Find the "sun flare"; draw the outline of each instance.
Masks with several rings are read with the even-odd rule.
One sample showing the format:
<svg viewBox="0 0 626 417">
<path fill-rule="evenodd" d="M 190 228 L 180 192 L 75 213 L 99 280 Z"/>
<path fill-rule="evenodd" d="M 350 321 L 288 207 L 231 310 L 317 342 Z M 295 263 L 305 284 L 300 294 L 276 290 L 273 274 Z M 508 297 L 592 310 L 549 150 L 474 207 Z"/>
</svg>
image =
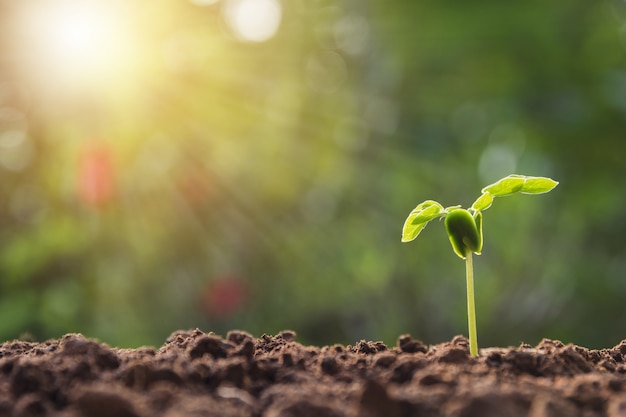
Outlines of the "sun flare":
<svg viewBox="0 0 626 417">
<path fill-rule="evenodd" d="M 128 17 L 128 10 L 122 3 L 113 1 L 107 2 L 69 0 L 60 2 L 53 1 L 28 3 L 23 10 L 21 25 L 21 32 L 30 45 L 30 58 L 28 62 L 31 71 L 49 80 L 94 84 L 117 77 L 130 68 L 132 53 L 132 34 L 129 30 Z"/>
</svg>

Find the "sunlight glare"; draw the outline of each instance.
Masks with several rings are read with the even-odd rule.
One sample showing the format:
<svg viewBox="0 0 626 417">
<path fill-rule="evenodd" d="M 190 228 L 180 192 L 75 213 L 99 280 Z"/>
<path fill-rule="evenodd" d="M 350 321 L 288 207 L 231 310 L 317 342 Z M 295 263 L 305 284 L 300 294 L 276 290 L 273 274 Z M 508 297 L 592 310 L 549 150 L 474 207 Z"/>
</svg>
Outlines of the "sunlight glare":
<svg viewBox="0 0 626 417">
<path fill-rule="evenodd" d="M 46 72 L 52 71 L 53 74 L 77 81 L 76 77 L 89 82 L 95 82 L 101 77 L 111 76 L 127 64 L 129 39 L 119 2 L 98 2 L 64 1 L 62 2 L 46 2 L 32 3 L 26 11 L 24 23 L 24 29 L 32 44 L 32 53 L 35 54 L 34 70 L 44 66 Z"/>
</svg>

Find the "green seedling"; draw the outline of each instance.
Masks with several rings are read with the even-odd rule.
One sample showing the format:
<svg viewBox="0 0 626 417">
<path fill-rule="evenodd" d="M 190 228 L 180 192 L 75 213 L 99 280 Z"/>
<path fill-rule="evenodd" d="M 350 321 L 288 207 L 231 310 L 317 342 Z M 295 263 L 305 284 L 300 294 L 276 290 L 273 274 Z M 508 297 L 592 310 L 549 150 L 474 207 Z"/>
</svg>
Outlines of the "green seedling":
<svg viewBox="0 0 626 417">
<path fill-rule="evenodd" d="M 470 346 L 470 354 L 474 356 L 478 355 L 473 276 L 472 254 L 481 254 L 483 245 L 482 212 L 491 206 L 495 197 L 507 196 L 519 193 L 526 194 L 542 194 L 550 191 L 557 186 L 558 182 L 549 178 L 525 176 L 513 174 L 501 179 L 494 183 L 483 188 L 481 196 L 467 209 L 463 209 L 460 205 L 445 208 L 438 202 L 431 200 L 427 200 L 419 204 L 409 215 L 404 224 L 402 232 L 402 242 L 409 242 L 415 239 L 430 221 L 437 219 L 445 219 L 445 228 L 453 250 L 458 256 L 466 261 L 467 306 L 468 310 L 468 326 Z"/>
</svg>

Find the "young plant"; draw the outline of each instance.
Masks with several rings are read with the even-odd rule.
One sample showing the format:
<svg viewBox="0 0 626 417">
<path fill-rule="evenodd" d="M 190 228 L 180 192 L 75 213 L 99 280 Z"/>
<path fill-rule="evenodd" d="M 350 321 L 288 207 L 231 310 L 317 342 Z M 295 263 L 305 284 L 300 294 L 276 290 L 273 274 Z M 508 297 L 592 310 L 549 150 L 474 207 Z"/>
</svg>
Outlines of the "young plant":
<svg viewBox="0 0 626 417">
<path fill-rule="evenodd" d="M 501 179 L 494 183 L 483 188 L 481 196 L 468 209 L 464 209 L 459 205 L 445 208 L 438 202 L 431 200 L 427 200 L 419 204 L 409 215 L 404 224 L 402 232 L 402 242 L 409 242 L 415 239 L 431 220 L 445 218 L 445 228 L 453 250 L 458 256 L 466 261 L 467 306 L 468 310 L 468 324 L 470 347 L 470 354 L 474 356 L 478 355 L 473 276 L 472 254 L 481 254 L 483 245 L 482 218 L 482 212 L 490 207 L 495 197 L 509 196 L 517 193 L 528 194 L 542 194 L 550 191 L 557 186 L 558 182 L 549 178 L 525 176 L 513 174 Z"/>
</svg>

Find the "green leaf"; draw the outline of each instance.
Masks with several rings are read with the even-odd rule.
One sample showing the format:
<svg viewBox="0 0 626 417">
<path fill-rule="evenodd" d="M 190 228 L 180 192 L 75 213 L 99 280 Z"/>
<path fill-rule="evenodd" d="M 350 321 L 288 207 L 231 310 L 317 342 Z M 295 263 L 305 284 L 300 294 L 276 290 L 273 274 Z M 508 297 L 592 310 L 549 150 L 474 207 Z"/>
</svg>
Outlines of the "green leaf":
<svg viewBox="0 0 626 417">
<path fill-rule="evenodd" d="M 476 228 L 478 232 L 478 237 L 479 237 L 476 249 L 474 249 L 474 252 L 479 255 L 482 253 L 483 243 L 482 217 L 482 212 L 479 211 L 473 216 L 476 224 Z"/>
<path fill-rule="evenodd" d="M 451 244 L 455 253 L 464 260 L 467 256 L 468 251 L 480 253 L 482 249 L 482 236 L 478 229 L 476 221 L 469 211 L 464 209 L 459 209 L 451 211 L 446 217 L 445 222 L 446 230 Z M 477 218 L 482 227 L 482 216 L 479 211 Z"/>
<path fill-rule="evenodd" d="M 526 194 L 539 194 L 546 193 L 550 191 L 556 187 L 560 183 L 549 178 L 543 177 L 527 177 L 525 182 L 520 192 Z"/>
<path fill-rule="evenodd" d="M 519 175 L 514 174 L 503 178 L 492 184 L 487 186 L 482 189 L 482 193 L 489 193 L 494 197 L 511 195 L 516 193 L 520 191 L 524 185 L 526 177 Z"/>
<path fill-rule="evenodd" d="M 483 192 L 483 194 L 472 204 L 471 208 L 477 212 L 488 209 L 492 204 L 494 198 L 492 194 L 487 192 Z"/>
<path fill-rule="evenodd" d="M 409 215 L 405 221 L 402 231 L 402 242 L 409 242 L 415 239 L 427 224 L 429 222 L 434 219 L 445 215 L 446 213 L 442 205 L 435 201 L 431 200 L 426 200 L 418 205 Z"/>
</svg>

